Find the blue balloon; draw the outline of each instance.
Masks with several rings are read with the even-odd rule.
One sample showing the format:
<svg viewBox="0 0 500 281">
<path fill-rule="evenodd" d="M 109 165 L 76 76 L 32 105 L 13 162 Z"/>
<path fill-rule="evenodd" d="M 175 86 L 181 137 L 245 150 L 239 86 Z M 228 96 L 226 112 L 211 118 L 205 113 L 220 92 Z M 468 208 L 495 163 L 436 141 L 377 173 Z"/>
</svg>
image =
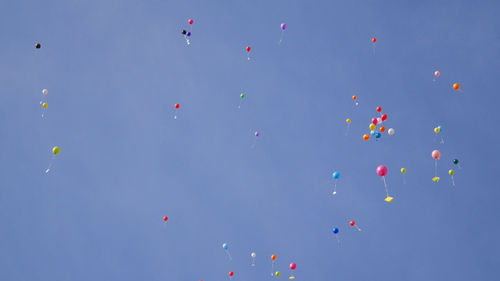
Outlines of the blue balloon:
<svg viewBox="0 0 500 281">
<path fill-rule="evenodd" d="M 227 250 L 228 249 L 228 245 L 229 244 L 225 243 L 222 245 L 223 249 Z"/>
<path fill-rule="evenodd" d="M 375 135 L 375 131 L 373 130 L 371 130 L 370 133 L 370 135 L 374 136 Z"/>
<path fill-rule="evenodd" d="M 332 231 L 333 231 L 334 234 L 337 234 L 339 231 L 340 230 L 336 227 L 334 227 Z"/>
<path fill-rule="evenodd" d="M 381 137 L 381 133 L 380 132 L 376 132 L 375 136 L 376 138 L 380 138 Z"/>
<path fill-rule="evenodd" d="M 333 173 L 332 176 L 334 179 L 339 179 L 340 177 L 340 173 L 336 171 L 336 172 Z"/>
<path fill-rule="evenodd" d="M 438 127 L 440 131 L 442 130 L 442 126 L 439 125 Z"/>
<path fill-rule="evenodd" d="M 191 32 L 187 32 L 187 36 L 190 37 L 191 36 Z"/>
</svg>

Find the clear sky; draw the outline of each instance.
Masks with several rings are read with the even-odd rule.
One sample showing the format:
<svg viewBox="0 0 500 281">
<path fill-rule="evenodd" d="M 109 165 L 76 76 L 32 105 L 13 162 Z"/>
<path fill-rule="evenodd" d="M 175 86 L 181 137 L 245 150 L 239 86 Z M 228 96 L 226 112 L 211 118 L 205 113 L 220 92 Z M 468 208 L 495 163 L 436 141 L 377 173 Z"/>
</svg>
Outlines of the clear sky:
<svg viewBox="0 0 500 281">
<path fill-rule="evenodd" d="M 495 280 L 500 272 L 499 182 L 498 83 L 500 58 L 499 1 L 307 1 L 257 0 L 213 1 L 129 0 L 53 1 L 0 1 L 0 147 L 0 280 L 17 281 L 78 280 L 228 281 L 227 271 L 235 271 L 234 281 L 272 280 L 270 254 L 276 254 L 280 280 L 287 280 L 289 262 L 297 262 L 296 280 L 397 280 Z M 389 117 L 385 125 L 397 133 L 366 142 L 361 139 L 379 105 Z M 388 166 L 387 184 L 394 201 L 386 204 L 383 183 L 374 171 L 379 164 Z M 432 182 L 434 163 L 430 152 L 436 148 L 442 152 L 438 165 L 439 183 Z M 45 174 L 54 144 L 62 147 L 49 174 Z M 181 32 L 193 18 L 191 45 L 187 46 Z M 40 102 L 42 89 L 48 89 L 46 115 L 42 120 Z M 334 171 L 340 171 L 336 197 L 332 195 Z M 288 23 L 283 42 L 279 44 L 281 22 Z M 229 262 L 221 246 L 225 241 L 234 260 Z M 444 145 L 432 129 L 441 124 Z M 358 232 L 347 224 L 353 218 L 364 231 Z M 446 171 L 455 168 L 455 189 Z M 257 252 L 256 267 L 251 267 L 250 252 Z M 353 119 L 349 133 L 345 136 L 346 118 Z M 339 227 L 340 248 L 331 228 Z M 177 121 L 173 119 L 175 102 L 180 104 Z M 355 108 L 351 96 L 356 93 L 361 104 Z M 462 92 L 452 91 L 455 81 L 462 85 Z M 406 185 L 398 170 L 406 166 Z M 452 165 L 453 158 L 459 158 L 462 170 Z M 433 83 L 433 71 L 440 70 L 441 76 Z M 253 47 L 248 62 L 245 46 Z M 242 91 L 247 96 L 238 110 Z M 39 51 L 33 47 L 37 41 L 43 45 Z M 372 47 L 371 37 L 377 37 L 376 47 Z M 261 132 L 257 142 L 253 132 Z"/>
</svg>

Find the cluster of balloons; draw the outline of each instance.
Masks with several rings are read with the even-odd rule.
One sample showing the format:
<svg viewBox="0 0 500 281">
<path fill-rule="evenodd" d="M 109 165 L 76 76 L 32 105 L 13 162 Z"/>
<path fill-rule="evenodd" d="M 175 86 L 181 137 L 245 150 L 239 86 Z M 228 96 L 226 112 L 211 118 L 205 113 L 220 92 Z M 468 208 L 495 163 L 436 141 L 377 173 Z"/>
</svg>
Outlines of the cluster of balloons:
<svg viewBox="0 0 500 281">
<path fill-rule="evenodd" d="M 47 89 L 43 89 L 42 92 L 42 98 L 40 102 L 41 106 L 42 104 L 43 109 L 42 113 L 42 117 L 43 119 L 45 112 L 45 110 L 48 106 L 48 102 L 47 104 L 46 99 L 48 92 L 48 90 Z"/>
<path fill-rule="evenodd" d="M 194 22 L 194 20 L 189 18 L 188 23 L 190 26 L 190 31 L 188 31 L 184 29 L 181 31 L 183 32 L 181 32 L 184 37 L 186 41 L 186 44 L 189 45 L 190 45 L 190 41 L 189 39 L 191 36 L 192 26 Z"/>
<path fill-rule="evenodd" d="M 438 125 L 440 126 L 435 127 L 434 129 L 434 133 L 439 134 L 441 132 L 442 128 L 442 126 Z M 440 143 L 443 144 L 444 144 L 444 140 L 442 136 L 441 135 L 441 139 Z"/>
<path fill-rule="evenodd" d="M 388 117 L 388 115 L 384 113 L 382 113 L 382 107 L 378 106 L 376 110 L 380 115 L 380 117 L 374 117 L 371 119 L 371 123 L 369 124 L 370 134 L 364 134 L 363 136 L 363 140 L 369 140 L 371 136 L 377 138 L 375 139 L 381 138 L 382 134 L 382 133 L 386 132 L 386 127 L 381 124 L 386 121 Z M 392 136 L 395 132 L 393 128 L 388 128 L 387 133 Z M 378 131 L 377 128 L 378 125 L 381 125 L 378 127 Z"/>
<path fill-rule="evenodd" d="M 48 167 L 45 171 L 46 174 L 49 173 L 50 170 L 52 166 L 55 159 L 55 156 L 59 154 L 61 150 L 60 147 L 56 146 L 55 145 L 52 149 L 52 154 L 53 154 L 51 162 L 50 162 Z"/>
</svg>

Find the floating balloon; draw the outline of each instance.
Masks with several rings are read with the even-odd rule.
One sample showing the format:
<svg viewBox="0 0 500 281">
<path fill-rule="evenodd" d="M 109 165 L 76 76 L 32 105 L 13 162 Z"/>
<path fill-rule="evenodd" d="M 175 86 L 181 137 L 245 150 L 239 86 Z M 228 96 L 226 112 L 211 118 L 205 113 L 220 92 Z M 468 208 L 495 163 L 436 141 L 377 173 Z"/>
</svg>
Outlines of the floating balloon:
<svg viewBox="0 0 500 281">
<path fill-rule="evenodd" d="M 377 124 L 381 124 L 383 121 L 381 117 L 378 117 L 377 120 Z"/>
<path fill-rule="evenodd" d="M 369 140 L 370 136 L 368 134 L 364 134 L 363 136 L 363 140 L 366 140 L 364 141 Z"/>
<path fill-rule="evenodd" d="M 60 147 L 56 146 L 55 145 L 52 149 L 52 153 L 53 155 L 48 167 L 45 171 L 46 174 L 49 173 L 50 170 L 52 166 L 54 161 L 55 161 L 55 156 L 59 154 L 61 150 Z"/>
<path fill-rule="evenodd" d="M 387 175 L 388 171 L 387 167 L 383 165 L 379 165 L 376 170 L 377 174 L 383 179 L 384 183 L 385 190 L 386 192 L 386 196 L 385 201 L 387 202 L 391 202 L 393 199 L 393 197 L 389 196 L 388 190 L 385 177 Z"/>
<path fill-rule="evenodd" d="M 180 105 L 179 104 L 175 104 L 174 107 L 174 119 L 177 119 L 178 116 L 177 115 L 180 108 Z"/>
<path fill-rule="evenodd" d="M 376 43 L 377 39 L 374 37 L 371 39 L 372 43 Z"/>
<path fill-rule="evenodd" d="M 346 120 L 347 126 L 345 136 L 347 136 L 349 131 L 351 120 L 352 119 L 347 118 Z"/>
<path fill-rule="evenodd" d="M 275 274 L 278 278 L 280 275 L 280 271 L 276 271 Z"/>
<path fill-rule="evenodd" d="M 453 85 L 453 89 L 457 91 L 458 90 L 460 89 L 460 84 L 458 83 L 454 83 Z"/>
<path fill-rule="evenodd" d="M 182 35 L 186 35 L 187 33 L 187 31 L 183 29 L 181 33 Z"/>
<path fill-rule="evenodd" d="M 291 262 L 289 266 L 291 270 L 295 270 L 297 266 L 296 265 L 293 261 L 292 264 Z"/>
<path fill-rule="evenodd" d="M 252 259 L 252 263 L 251 266 L 255 266 L 255 262 L 256 254 L 257 253 L 253 252 L 251 254 Z"/>
<path fill-rule="evenodd" d="M 440 159 L 441 155 L 440 151 L 438 150 L 433 150 L 431 154 L 432 158 L 435 159 L 435 177 L 433 179 L 434 182 L 438 182 L 439 181 L 439 177 L 437 175 L 437 170 L 438 160 Z"/>
<path fill-rule="evenodd" d="M 234 275 L 234 272 L 231 271 L 227 274 L 231 277 L 235 276 Z"/>
<path fill-rule="evenodd" d="M 337 181 L 340 177 L 340 173 L 336 171 L 334 173 L 333 171 L 332 177 L 335 181 L 334 182 L 334 188 L 333 195 L 337 194 L 336 193 L 336 189 Z"/>
<path fill-rule="evenodd" d="M 347 118 L 349 119 L 346 119 L 346 123 L 349 124 L 351 123 L 351 119 Z"/>
<path fill-rule="evenodd" d="M 439 77 L 440 75 L 440 71 L 435 71 L 434 74 L 435 77 Z"/>
<path fill-rule="evenodd" d="M 379 130 L 381 131 L 379 132 L 383 132 L 381 133 L 385 132 L 386 128 L 383 126 L 381 126 Z"/>
<path fill-rule="evenodd" d="M 384 121 L 386 121 L 388 117 L 387 114 L 382 114 L 381 116 L 381 120 Z"/>
<path fill-rule="evenodd" d="M 339 248 L 340 246 L 340 240 L 338 236 L 339 230 L 337 227 L 335 227 L 332 229 L 333 235 L 334 233 L 338 243 Z"/>
<path fill-rule="evenodd" d="M 371 136 L 375 136 L 376 134 L 377 133 L 373 130 L 371 130 L 370 133 Z"/>
<path fill-rule="evenodd" d="M 388 133 L 389 135 L 393 135 L 395 132 L 396 131 L 392 128 L 390 128 L 389 130 L 388 128 Z"/>
<path fill-rule="evenodd" d="M 274 265 L 277 258 L 278 257 L 274 254 L 272 254 L 271 257 L 272 263 L 271 272 L 271 276 L 273 276 L 274 272 Z"/>
<path fill-rule="evenodd" d="M 376 131 L 375 136 L 377 139 L 381 137 L 381 133 L 379 132 L 377 132 Z"/>
<path fill-rule="evenodd" d="M 434 127 L 434 131 L 436 134 L 440 132 L 440 128 L 436 127 L 435 129 Z"/>
<path fill-rule="evenodd" d="M 232 261 L 232 258 L 228 249 L 229 247 L 227 243 L 223 243 L 222 246 L 222 247 L 225 251 L 226 254 L 230 261 L 231 259 Z"/>
<path fill-rule="evenodd" d="M 376 124 L 372 123 L 369 125 L 369 129 L 372 131 L 376 129 Z"/>
<path fill-rule="evenodd" d="M 194 20 L 193 19 L 189 19 L 188 22 L 191 26 L 194 22 Z"/>
<path fill-rule="evenodd" d="M 163 219 L 163 221 L 166 221 L 164 222 L 168 221 L 168 217 L 166 216 L 164 216 Z"/>
<path fill-rule="evenodd" d="M 280 28 L 281 26 L 281 34 L 279 43 L 280 45 L 283 39 L 284 33 L 284 32 L 287 27 L 287 24 L 285 23 L 281 23 Z"/>
<path fill-rule="evenodd" d="M 455 187 L 455 183 L 454 178 L 455 171 L 452 169 L 451 168 L 448 172 L 451 177 L 453 187 Z"/>
<path fill-rule="evenodd" d="M 381 112 L 382 111 L 382 107 L 378 106 L 376 109 L 377 112 Z"/>
<path fill-rule="evenodd" d="M 48 94 L 48 90 L 47 89 L 43 89 L 42 92 L 43 95 L 47 95 Z"/>
<path fill-rule="evenodd" d="M 354 227 L 359 231 L 361 231 L 361 229 L 357 226 L 355 221 L 353 220 L 352 219 L 349 223 L 350 226 Z"/>
<path fill-rule="evenodd" d="M 191 36 L 191 32 L 187 32 L 186 36 L 189 37 Z"/>
<path fill-rule="evenodd" d="M 45 110 L 48 106 L 48 105 L 45 101 L 43 104 L 42 102 L 42 106 Z"/>
<path fill-rule="evenodd" d="M 36 43 L 35 47 L 36 49 L 40 49 L 41 48 L 41 44 L 40 43 Z"/>
<path fill-rule="evenodd" d="M 287 24 L 285 23 L 281 23 L 281 29 L 284 30 L 287 28 Z"/>
<path fill-rule="evenodd" d="M 460 170 L 461 168 L 461 167 L 459 163 L 459 160 L 457 159 L 453 159 L 453 164 L 457 165 Z"/>
<path fill-rule="evenodd" d="M 240 102 L 238 106 L 238 108 L 240 108 L 242 103 L 246 96 L 246 94 L 242 93 L 240 95 Z"/>
<path fill-rule="evenodd" d="M 401 171 L 400 169 L 402 176 L 404 185 L 405 183 L 406 185 L 405 175 L 404 175 L 406 172 L 406 168 L 401 168 Z"/>
<path fill-rule="evenodd" d="M 406 168 L 401 168 L 401 172 L 402 174 L 406 173 Z"/>
<path fill-rule="evenodd" d="M 377 118 L 372 118 L 371 122 L 373 123 L 371 124 L 377 125 L 378 123 L 378 122 Z"/>
<path fill-rule="evenodd" d="M 246 47 L 247 55 L 247 59 L 250 60 L 250 55 L 251 47 L 249 46 Z"/>
</svg>

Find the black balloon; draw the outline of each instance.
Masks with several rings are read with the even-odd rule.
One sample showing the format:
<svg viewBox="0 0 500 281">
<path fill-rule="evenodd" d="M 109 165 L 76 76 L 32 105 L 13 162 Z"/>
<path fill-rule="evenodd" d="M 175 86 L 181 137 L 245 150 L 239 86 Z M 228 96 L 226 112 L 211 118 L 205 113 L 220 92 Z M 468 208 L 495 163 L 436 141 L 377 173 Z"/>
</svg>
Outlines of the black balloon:
<svg viewBox="0 0 500 281">
<path fill-rule="evenodd" d="M 41 45 L 42 44 L 38 43 L 34 46 L 38 49 L 42 48 L 41 47 Z"/>
<path fill-rule="evenodd" d="M 186 35 L 187 31 L 186 30 L 182 30 L 182 34 L 185 35 Z"/>
</svg>

